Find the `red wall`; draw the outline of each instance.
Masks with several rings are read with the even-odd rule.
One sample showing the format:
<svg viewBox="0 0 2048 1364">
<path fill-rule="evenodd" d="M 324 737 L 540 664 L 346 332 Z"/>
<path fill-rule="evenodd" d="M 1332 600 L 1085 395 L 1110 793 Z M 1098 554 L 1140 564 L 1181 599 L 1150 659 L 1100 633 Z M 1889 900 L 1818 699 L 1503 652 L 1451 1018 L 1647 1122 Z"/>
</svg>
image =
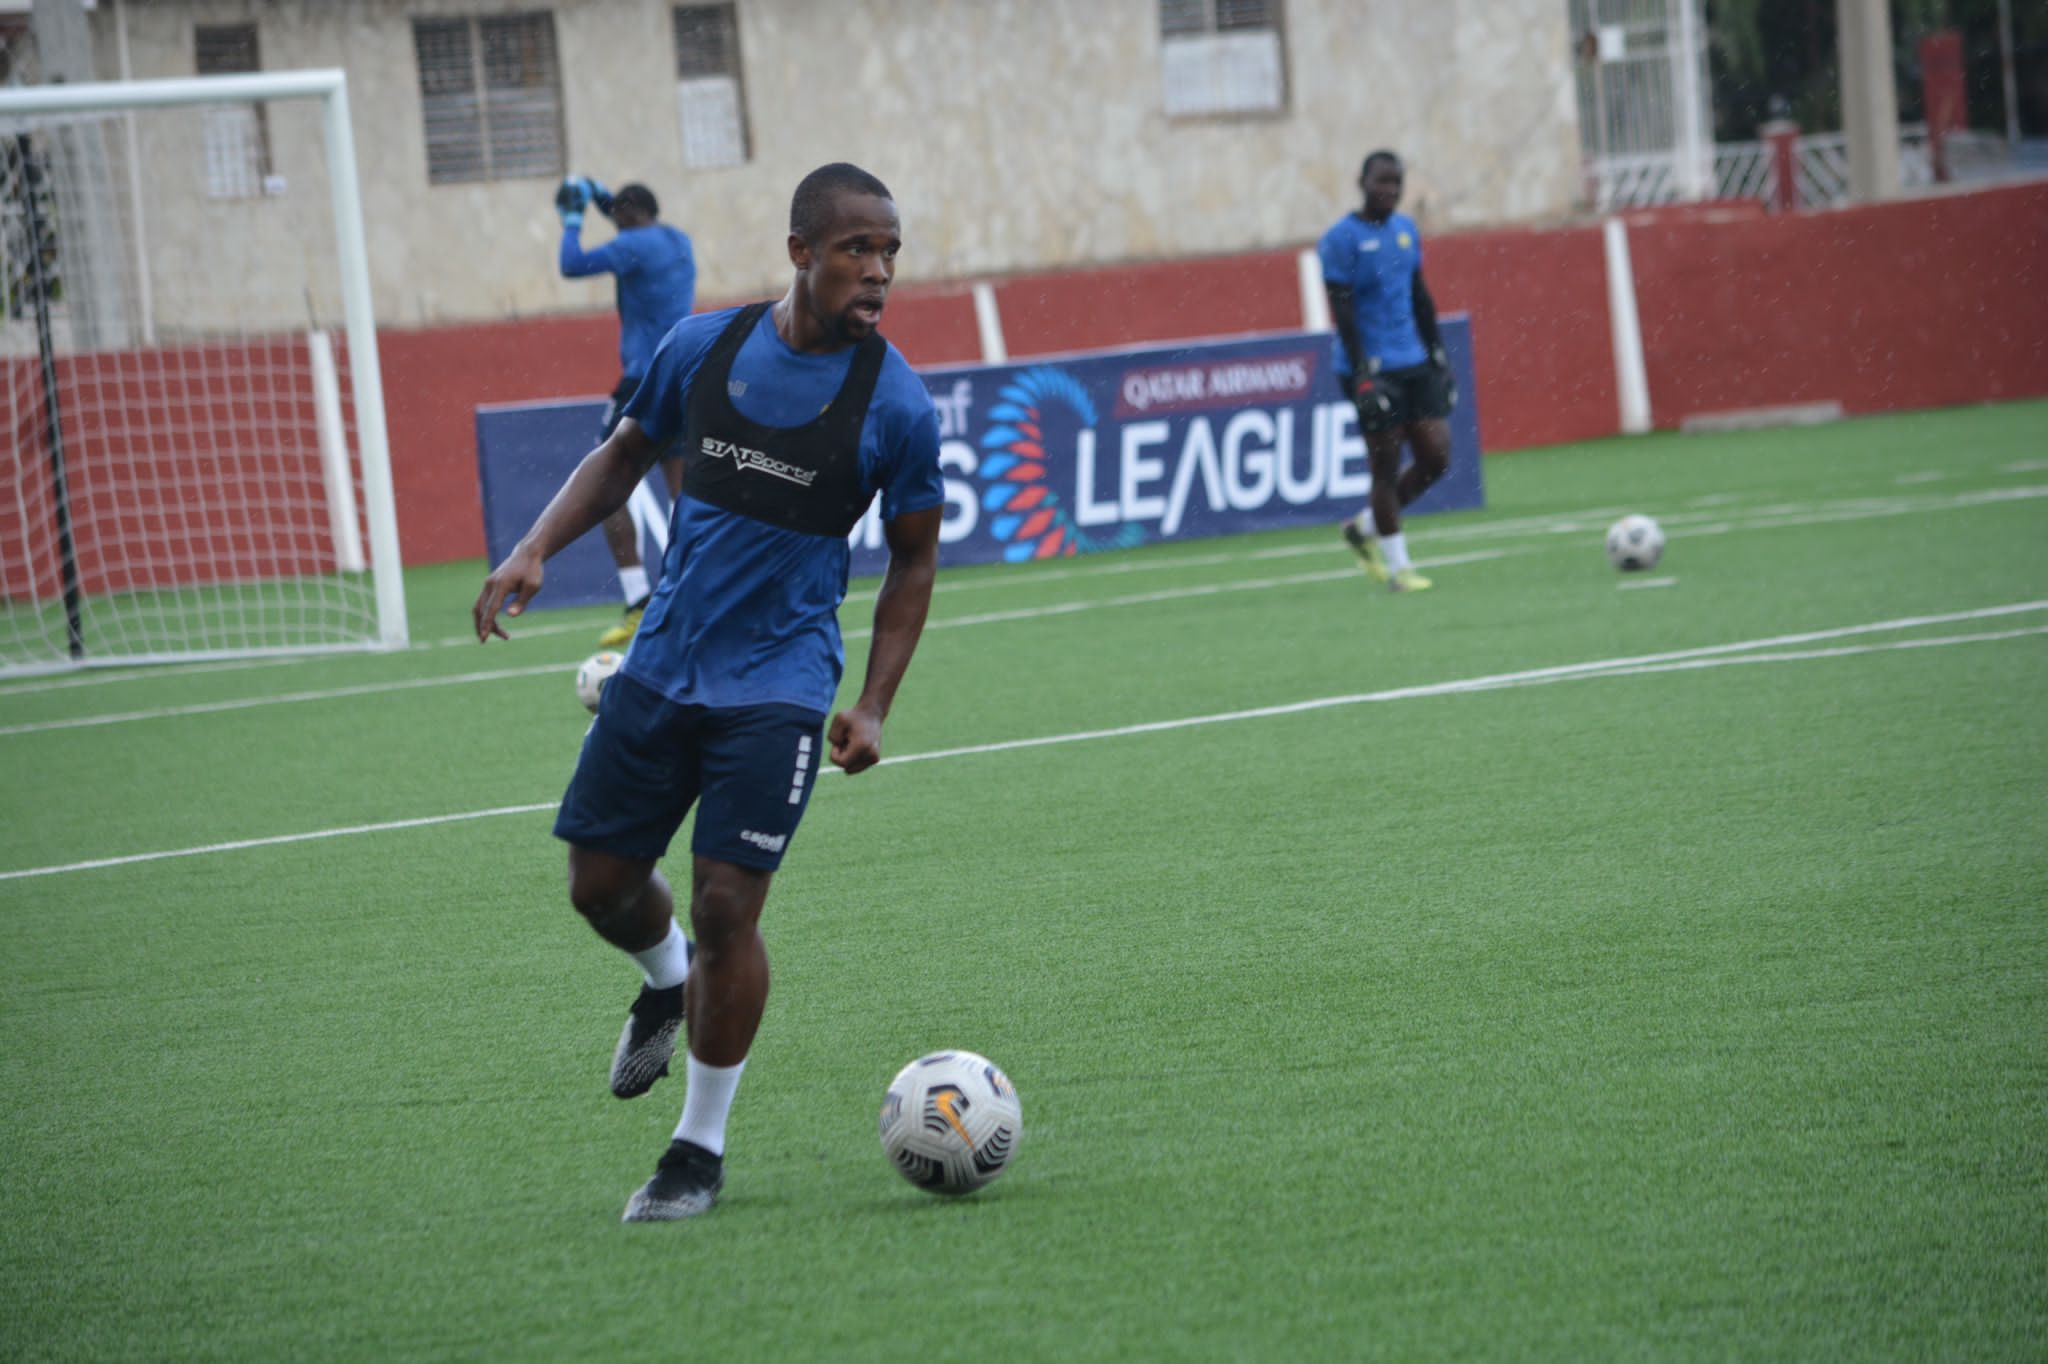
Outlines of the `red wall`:
<svg viewBox="0 0 2048 1364">
<path fill-rule="evenodd" d="M 1009 354 L 1014 357 L 1128 346 L 1159 341 L 1298 329 L 1302 324 L 1295 251 L 1100 268 L 1011 278 L 997 284 L 996 296 Z"/>
<path fill-rule="evenodd" d="M 1501 231 L 1447 236 L 1426 243 L 1424 273 L 1440 310 L 1470 314 L 1482 449 L 1495 452 L 1607 435 L 1616 431 L 1618 410 L 1601 235 L 1595 226 L 1541 231 Z"/>
<path fill-rule="evenodd" d="M 1631 226 L 1631 244 L 1654 419 L 1666 428 L 1697 412 L 1835 400 L 1853 414 L 2048 394 L 2048 183 L 1755 220 L 1731 229 L 1696 221 Z"/>
</svg>

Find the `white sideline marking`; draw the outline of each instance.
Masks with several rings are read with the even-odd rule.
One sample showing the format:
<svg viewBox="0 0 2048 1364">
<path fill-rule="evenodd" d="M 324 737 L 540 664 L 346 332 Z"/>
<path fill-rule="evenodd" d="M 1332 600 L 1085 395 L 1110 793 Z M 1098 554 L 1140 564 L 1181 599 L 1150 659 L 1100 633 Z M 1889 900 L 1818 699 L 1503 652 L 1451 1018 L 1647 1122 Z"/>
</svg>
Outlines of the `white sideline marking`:
<svg viewBox="0 0 2048 1364">
<path fill-rule="evenodd" d="M 1668 513 L 1660 519 L 1667 528 L 1684 528 L 1686 535 L 1711 535 L 1965 508 L 1987 503 L 2048 497 L 2048 486 L 2029 486 L 1931 498 L 1848 499 L 1816 505 L 1782 504 L 1749 512 L 1755 520 L 1696 525 L 1688 520 L 1703 513 Z M 999 587 L 1031 587 L 1042 583 L 1270 559 L 1324 554 L 1335 547 L 1300 545 L 1251 551 L 1099 562 L 1070 568 L 994 573 L 962 582 L 947 580 L 941 596 Z M 1599 533 L 1628 507 L 1580 509 L 1568 516 L 1549 515 L 1498 519 L 1430 531 L 1418 544 L 1432 546 L 1453 541 L 1528 535 L 1555 537 Z M 330 655 L 139 667 L 133 672 L 101 672 L 36 679 L 0 687 L 0 697 L 249 668 L 293 666 L 333 659 Z M 588 621 L 539 624 L 521 623 L 520 638 L 543 638 L 588 632 L 595 627 Z M 477 646 L 472 634 L 415 642 L 413 650 Z M 1689 505 L 1706 508 L 1741 499 L 1741 494 L 1715 494 L 1693 499 Z M 2003 467 L 2003 473 L 2028 473 L 2048 469 L 2048 462 L 2025 461 Z M 1458 556 L 1427 554 L 1424 565 L 1469 561 Z M 848 595 L 846 605 L 872 602 L 875 593 L 866 590 Z M 1495 557 L 1529 550 L 1501 550 Z"/>
<path fill-rule="evenodd" d="M 457 684 L 515 679 L 565 672 L 569 665 L 552 663 L 437 677 L 361 684 L 335 688 L 0 726 L 0 738 L 148 720 L 214 714 Z M 1358 568 L 1349 567 L 1281 577 L 1245 579 L 1094 600 L 1089 599 L 928 621 L 926 631 L 1074 615 L 1100 609 L 1144 605 L 1358 578 Z M 1431 567 L 1503 558 L 1514 551 L 1486 550 L 1430 558 Z M 871 637 L 871 627 L 843 631 L 844 640 L 857 640 Z"/>
<path fill-rule="evenodd" d="M 0 872 L 0 881 L 204 855 L 209 854 L 454 823 L 519 814 L 530 814 L 557 808 L 557 801 L 538 803 L 335 828 L 304 833 L 245 839 L 180 849 L 128 855 L 39 868 Z"/>
<path fill-rule="evenodd" d="M 2048 610 L 2048 599 L 1936 615 L 1913 617 L 1660 653 L 1541 668 L 1162 721 L 944 749 L 886 759 L 883 767 L 1132 736 L 1357 705 L 1496 690 L 1558 682 L 1759 663 L 1800 661 L 2048 635 L 2048 626 L 1816 650 L 1763 652 L 1785 646 L 1863 634 Z M 557 805 L 552 801 L 242 840 L 0 872 L 0 882 L 217 853 L 547 811 Z M 821 765 L 821 776 L 838 770 Z"/>
<path fill-rule="evenodd" d="M 1625 579 L 1618 584 L 1618 590 L 1634 590 L 1666 588 L 1676 585 L 1679 580 L 1674 576 L 1663 576 L 1644 579 Z"/>
<path fill-rule="evenodd" d="M 266 696 L 20 724 L 0 727 L 0 737 L 100 726 L 136 721 L 238 711 L 269 706 L 337 699 L 476 682 L 494 681 L 566 672 L 568 665 L 553 663 L 519 668 L 480 671 L 439 677 L 410 679 Z"/>
<path fill-rule="evenodd" d="M 1572 664 L 1366 693 L 1319 698 L 1265 707 L 1063 735 L 994 742 L 884 760 L 884 765 L 1041 747 L 1289 715 L 1353 705 L 1424 698 L 1588 678 L 1755 661 L 1781 661 L 1793 655 L 1746 655 L 1747 651 L 1871 632 L 2048 609 L 2048 600 L 2010 606 L 1824 630 L 1651 655 Z M 1914 642 L 1811 653 L 1810 657 L 1875 652 L 1894 647 L 1914 647 Z M 1969 642 L 2048 632 L 2046 628 L 2014 631 L 1958 638 L 1950 642 Z"/>
</svg>

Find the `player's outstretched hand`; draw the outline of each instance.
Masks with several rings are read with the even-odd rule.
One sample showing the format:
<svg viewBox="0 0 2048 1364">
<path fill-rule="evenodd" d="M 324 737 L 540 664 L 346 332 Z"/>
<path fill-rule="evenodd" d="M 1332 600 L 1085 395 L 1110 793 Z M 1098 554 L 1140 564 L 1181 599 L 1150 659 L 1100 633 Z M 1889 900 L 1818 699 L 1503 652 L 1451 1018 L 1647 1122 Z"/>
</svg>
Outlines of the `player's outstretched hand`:
<svg viewBox="0 0 2048 1364">
<path fill-rule="evenodd" d="M 857 705 L 833 716 L 827 731 L 831 761 L 850 775 L 866 770 L 880 761 L 880 743 L 882 723 L 878 715 Z"/>
<path fill-rule="evenodd" d="M 516 550 L 487 577 L 473 609 L 473 618 L 478 640 L 485 643 L 493 635 L 505 640 L 511 638 L 497 620 L 500 610 L 512 618 L 522 614 L 527 604 L 539 591 L 544 580 L 540 560 L 525 552 Z"/>
</svg>

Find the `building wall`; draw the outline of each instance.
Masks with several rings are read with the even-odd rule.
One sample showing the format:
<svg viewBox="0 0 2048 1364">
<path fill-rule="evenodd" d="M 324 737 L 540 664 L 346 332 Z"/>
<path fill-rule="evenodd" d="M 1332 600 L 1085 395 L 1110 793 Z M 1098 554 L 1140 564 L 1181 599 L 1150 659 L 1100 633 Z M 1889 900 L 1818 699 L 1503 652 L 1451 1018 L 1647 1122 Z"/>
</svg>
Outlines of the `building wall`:
<svg viewBox="0 0 2048 1364">
<path fill-rule="evenodd" d="M 1287 104 L 1282 114 L 1184 120 L 1165 117 L 1156 0 L 737 0 L 752 159 L 744 167 L 684 172 L 669 4 L 633 0 L 554 0 L 568 168 L 615 184 L 642 179 L 697 242 L 705 297 L 753 296 L 782 288 L 788 195 L 803 174 L 828 160 L 856 160 L 890 183 L 906 221 L 905 280 L 934 281 L 1252 250 L 1308 241 L 1355 203 L 1357 162 L 1374 146 L 1398 147 L 1410 162 L 1409 208 L 1428 230 L 1552 217 L 1567 211 L 1577 190 L 1577 140 L 1564 7 L 1551 0 L 1285 0 Z M 379 321 L 404 326 L 610 308 L 606 284 L 557 278 L 551 179 L 428 186 L 412 18 L 533 11 L 543 0 L 128 0 L 93 12 L 101 74 L 117 75 L 120 24 L 136 78 L 193 74 L 195 24 L 255 22 L 265 70 L 341 65 L 348 73 Z M 316 123 L 303 119 L 272 128 L 278 169 L 294 187 L 278 198 L 193 207 L 187 199 L 153 204 L 148 221 L 161 316 L 204 319 L 220 282 L 192 273 L 227 227 L 244 220 L 274 230 L 237 239 L 244 298 L 301 294 L 307 244 L 326 241 Z"/>
</svg>

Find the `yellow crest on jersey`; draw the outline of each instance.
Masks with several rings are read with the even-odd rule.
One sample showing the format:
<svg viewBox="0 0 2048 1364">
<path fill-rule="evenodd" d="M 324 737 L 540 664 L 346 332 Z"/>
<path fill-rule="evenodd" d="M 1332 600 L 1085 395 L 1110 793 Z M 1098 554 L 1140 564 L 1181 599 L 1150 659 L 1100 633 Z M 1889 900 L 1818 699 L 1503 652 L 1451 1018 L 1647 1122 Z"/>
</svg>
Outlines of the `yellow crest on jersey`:
<svg viewBox="0 0 2048 1364">
<path fill-rule="evenodd" d="M 1398 233 L 1397 238 L 1397 243 L 1401 248 L 1406 249 L 1413 246 L 1413 237 L 1405 230 Z"/>
</svg>

